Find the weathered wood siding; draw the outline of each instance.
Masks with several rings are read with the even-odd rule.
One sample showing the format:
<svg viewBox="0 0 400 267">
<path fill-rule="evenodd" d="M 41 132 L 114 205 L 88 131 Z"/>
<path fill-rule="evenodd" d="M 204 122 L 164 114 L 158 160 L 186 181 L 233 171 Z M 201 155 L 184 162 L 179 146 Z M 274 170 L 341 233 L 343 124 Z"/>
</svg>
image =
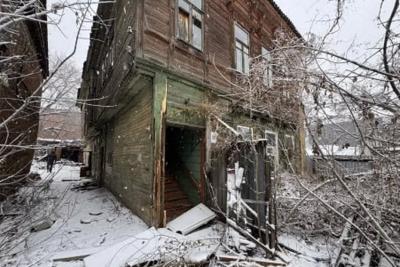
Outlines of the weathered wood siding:
<svg viewBox="0 0 400 267">
<path fill-rule="evenodd" d="M 234 22 L 237 22 L 250 33 L 250 56 L 260 55 L 262 46 L 270 47 L 273 34 L 277 29 L 282 27 L 290 31 L 288 23 L 268 0 L 257 1 L 247 0 L 205 0 L 203 28 L 204 28 L 204 48 L 202 52 L 175 38 L 176 0 L 121 0 L 114 3 L 100 5 L 98 15 L 108 25 L 104 27 L 97 23 L 93 26 L 87 62 L 84 69 L 84 80 L 80 94 L 80 98 L 103 98 L 95 104 L 113 106 L 108 108 L 98 107 L 87 107 L 86 126 L 92 132 L 86 131 L 86 136 L 98 136 L 93 155 L 96 169 L 95 175 L 104 176 L 104 184 L 130 208 L 149 224 L 158 226 L 162 224 L 164 199 L 164 178 L 165 132 L 167 124 L 201 127 L 206 127 L 207 114 L 203 113 L 203 106 L 208 104 L 210 88 L 219 91 L 231 92 L 231 84 L 221 77 L 221 73 L 229 79 L 233 79 L 234 73 L 228 69 L 234 67 Z M 234 126 L 240 122 L 233 117 L 231 122 Z M 219 178 L 223 180 L 222 173 L 218 170 Z M 224 162 L 219 162 L 219 166 L 224 166 Z M 208 151 L 209 159 L 212 152 Z M 264 121 L 260 127 L 265 127 Z"/>
<path fill-rule="evenodd" d="M 81 98 L 92 98 L 100 99 L 95 103 L 103 106 L 117 106 L 129 87 L 127 84 L 132 77 L 129 75 L 134 67 L 137 37 L 137 7 L 138 1 L 132 0 L 119 0 L 114 3 L 100 4 L 90 36 L 92 40 L 89 48 L 88 57 L 84 69 Z M 89 107 L 88 112 L 87 121 L 95 121 L 102 118 L 105 113 L 115 110 L 111 108 L 95 107 Z"/>
<path fill-rule="evenodd" d="M 221 76 L 216 67 L 230 80 L 232 74 L 226 69 L 234 67 L 234 47 L 233 26 L 235 21 L 243 26 L 250 34 L 250 52 L 253 57 L 261 54 L 261 47 L 271 47 L 273 36 L 277 29 L 282 28 L 290 31 L 287 23 L 267 0 L 260 1 L 240 0 L 234 1 L 206 0 L 204 8 L 204 50 L 200 51 L 175 38 L 176 34 L 176 15 L 176 0 L 145 0 L 143 8 L 144 19 L 143 24 L 143 42 L 138 44 L 143 52 L 144 58 L 197 81 L 205 83 L 210 86 L 224 90 L 230 90 L 230 85 Z"/>
<path fill-rule="evenodd" d="M 303 153 L 301 133 L 302 129 L 282 121 L 266 118 L 255 117 L 251 120 L 248 115 L 240 114 L 235 114 L 230 118 L 231 124 L 235 129 L 238 125 L 249 127 L 253 129 L 253 135 L 254 139 L 264 139 L 266 130 L 274 132 L 278 135 L 278 145 L 279 167 L 285 170 L 291 171 L 288 164 L 287 153 L 284 146 L 285 135 L 293 136 L 294 140 L 294 154 L 290 161 L 292 165 L 296 172 L 301 172 L 303 167 L 302 164 L 303 157 Z"/>
<path fill-rule="evenodd" d="M 129 106 L 118 114 L 113 121 L 111 126 L 108 130 L 113 132 L 107 136 L 111 136 L 112 147 L 112 151 L 105 151 L 112 154 L 111 158 L 112 162 L 108 162 L 108 171 L 105 178 L 105 185 L 130 208 L 133 212 L 139 216 L 148 224 L 152 224 L 153 184 L 152 139 L 151 141 L 152 109 L 152 88 L 148 88 L 143 90 L 134 98 Z"/>
<path fill-rule="evenodd" d="M 168 103 L 167 114 L 167 122 L 169 123 L 185 125 L 192 126 L 196 126 L 205 127 L 205 117 L 201 110 L 201 105 L 206 101 L 206 96 L 203 89 L 197 87 L 192 84 L 186 82 L 168 79 L 168 94 L 167 99 Z"/>
</svg>

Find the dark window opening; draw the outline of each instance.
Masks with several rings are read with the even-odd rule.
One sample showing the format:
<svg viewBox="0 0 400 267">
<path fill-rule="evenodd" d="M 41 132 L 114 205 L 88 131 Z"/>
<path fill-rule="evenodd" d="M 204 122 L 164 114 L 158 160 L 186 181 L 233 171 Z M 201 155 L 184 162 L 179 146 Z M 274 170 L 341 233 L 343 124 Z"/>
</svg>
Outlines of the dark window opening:
<svg viewBox="0 0 400 267">
<path fill-rule="evenodd" d="M 177 30 L 177 38 L 191 45 L 199 50 L 203 50 L 203 0 L 178 0 Z"/>
</svg>

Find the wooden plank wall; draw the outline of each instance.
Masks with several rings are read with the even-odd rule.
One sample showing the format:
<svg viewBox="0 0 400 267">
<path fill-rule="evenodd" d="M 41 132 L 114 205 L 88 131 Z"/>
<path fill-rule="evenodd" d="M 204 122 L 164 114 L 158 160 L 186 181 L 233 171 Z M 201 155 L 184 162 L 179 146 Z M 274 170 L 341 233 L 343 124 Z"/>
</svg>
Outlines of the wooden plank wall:
<svg viewBox="0 0 400 267">
<path fill-rule="evenodd" d="M 201 113 L 200 105 L 205 101 L 206 97 L 203 90 L 189 85 L 184 83 L 169 79 L 168 82 L 168 97 L 167 122 L 185 125 L 205 127 L 205 119 L 204 114 Z"/>
<path fill-rule="evenodd" d="M 110 106 L 117 105 L 121 94 L 125 93 L 124 89 L 126 80 L 134 65 L 135 50 L 137 35 L 137 1 L 133 0 L 121 0 L 111 4 L 112 3 L 99 5 L 98 14 L 99 18 L 93 27 L 91 37 L 92 41 L 89 50 L 88 56 L 83 75 L 84 81 L 89 83 L 81 90 L 90 90 L 92 94 L 85 94 L 90 98 L 99 98 L 96 104 Z M 94 119 L 98 119 L 104 112 L 111 108 L 98 107 L 93 109 L 95 113 Z M 89 79 L 91 75 L 94 79 Z"/>
<path fill-rule="evenodd" d="M 117 115 L 108 129 L 113 132 L 107 136 L 112 136 L 112 151 L 106 151 L 106 153 L 112 153 L 112 172 L 107 172 L 105 180 L 105 184 L 115 195 L 121 199 L 123 203 L 144 220 L 147 224 L 152 224 L 152 209 L 153 201 L 152 197 L 153 193 L 153 171 L 151 130 L 152 118 L 152 88 L 146 88 L 139 93 L 133 100 L 131 105 Z"/>
<path fill-rule="evenodd" d="M 250 46 L 252 57 L 261 54 L 261 47 L 271 47 L 274 32 L 281 27 L 289 30 L 289 26 L 271 5 L 269 1 L 260 1 L 240 0 L 234 1 L 206 0 L 204 22 L 205 27 L 204 46 L 204 51 L 199 51 L 175 38 L 175 0 L 146 0 L 144 4 L 143 47 L 143 57 L 147 59 L 193 79 L 206 83 L 213 87 L 226 91 L 230 91 L 230 86 L 217 71 L 216 66 L 229 80 L 232 74 L 226 69 L 234 67 L 234 49 L 233 26 L 235 21 L 244 27 L 250 34 L 251 42 Z"/>
</svg>

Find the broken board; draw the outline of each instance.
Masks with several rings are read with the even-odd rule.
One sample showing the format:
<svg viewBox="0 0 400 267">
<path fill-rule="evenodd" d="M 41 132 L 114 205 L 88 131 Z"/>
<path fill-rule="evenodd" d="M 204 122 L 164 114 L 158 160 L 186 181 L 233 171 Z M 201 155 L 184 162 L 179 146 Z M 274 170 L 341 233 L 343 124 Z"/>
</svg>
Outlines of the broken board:
<svg viewBox="0 0 400 267">
<path fill-rule="evenodd" d="M 185 235 L 195 230 L 201 226 L 206 224 L 215 218 L 216 214 L 203 204 L 201 203 L 195 207 L 186 212 L 172 221 L 167 224 L 166 228 L 170 229 L 171 231 Z"/>
</svg>

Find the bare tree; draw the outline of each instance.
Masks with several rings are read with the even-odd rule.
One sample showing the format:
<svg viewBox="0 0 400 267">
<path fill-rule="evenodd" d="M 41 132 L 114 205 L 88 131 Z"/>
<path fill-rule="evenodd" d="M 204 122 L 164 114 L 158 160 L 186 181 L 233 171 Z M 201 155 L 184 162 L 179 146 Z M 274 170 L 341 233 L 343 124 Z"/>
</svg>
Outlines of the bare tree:
<svg viewBox="0 0 400 267">
<path fill-rule="evenodd" d="M 336 15 L 327 33 L 323 36 L 310 35 L 310 40 L 302 40 L 279 31 L 275 34 L 274 47 L 268 54 L 253 58 L 249 73 L 232 79 L 221 74 L 235 89 L 228 97 L 234 104 L 251 118 L 256 114 L 264 114 L 297 128 L 306 127 L 309 133 L 310 148 L 329 170 L 322 181 L 312 174 L 303 177 L 284 174 L 288 170 L 294 173 L 299 173 L 291 158 L 288 142 L 280 140 L 282 150 L 287 162 L 284 168 L 276 170 L 275 174 L 282 183 L 278 182 L 276 187 L 280 195 L 279 187 L 290 175 L 298 185 L 298 190 L 303 196 L 297 201 L 290 199 L 279 204 L 282 221 L 281 229 L 290 229 L 291 222 L 297 219 L 299 227 L 305 229 L 309 222 L 304 218 L 314 218 L 311 229 L 322 224 L 325 232 L 342 231 L 343 224 L 348 224 L 354 236 L 349 246 L 342 245 L 344 254 L 350 254 L 353 246 L 374 255 L 379 259 L 379 255 L 393 266 L 396 264 L 392 256 L 398 257 L 400 250 L 397 240 L 400 232 L 397 208 L 399 204 L 399 134 L 400 75 L 399 60 L 399 1 L 381 1 L 381 10 L 377 11 L 378 22 L 377 27 L 381 29 L 382 37 L 369 45 L 361 57 L 352 57 L 352 53 L 342 54 L 329 47 L 327 39 L 333 37 L 340 26 L 348 3 L 344 1 L 337 1 Z M 346 136 L 350 136 L 357 141 L 358 157 L 367 156 L 373 160 L 373 170 L 368 174 L 348 175 L 335 160 L 333 151 L 321 143 L 321 133 L 328 123 L 341 130 L 342 134 L 331 141 L 335 145 Z M 244 141 L 236 138 L 240 134 L 220 118 L 224 117 L 220 107 L 215 107 L 214 116 L 229 134 L 219 134 L 228 140 L 227 144 Z M 357 130 L 351 132 L 341 126 L 343 121 L 350 121 Z M 345 263 L 345 258 L 336 255 L 333 264 Z M 382 7 L 391 5 L 389 15 L 382 11 Z M 283 212 L 282 208 L 289 209 L 287 213 Z"/>
<path fill-rule="evenodd" d="M 328 36 L 334 36 L 343 19 L 343 11 L 348 3 L 344 1 L 337 1 L 337 14 L 328 33 L 324 36 L 308 41 L 306 45 L 297 44 L 290 49 L 306 50 L 309 63 L 306 73 L 307 81 L 304 97 L 306 125 L 309 132 L 310 148 L 329 172 L 324 174 L 325 181 L 319 182 L 318 178 L 308 179 L 297 179 L 304 196 L 299 203 L 294 202 L 294 209 L 299 209 L 315 219 L 327 229 L 337 229 L 341 226 L 334 222 L 339 218 L 339 222 L 349 224 L 355 236 L 347 247 L 343 247 L 344 254 L 350 254 L 353 246 L 371 248 L 364 250 L 372 254 L 381 254 L 392 266 L 396 264 L 391 256 L 400 255 L 400 249 L 397 242 L 399 231 L 397 208 L 398 204 L 399 178 L 398 145 L 399 127 L 398 123 L 400 96 L 398 92 L 400 83 L 399 68 L 399 36 L 398 31 L 399 1 L 381 1 L 381 10 L 377 11 L 378 27 L 382 33 L 382 37 L 366 47 L 362 56 L 353 57 L 350 52 L 344 55 L 335 51 L 326 42 Z M 336 150 L 350 145 L 341 143 L 347 136 L 356 141 L 355 147 L 359 158 L 367 156 L 373 160 L 373 168 L 371 174 L 348 175 L 343 167 L 335 159 Z M 322 134 L 328 127 L 339 129 L 341 134 L 333 138 L 327 146 Z M 321 204 L 310 209 L 301 209 L 300 205 L 313 205 L 308 198 L 313 198 Z M 342 122 L 351 122 L 355 130 L 350 132 Z M 346 263 L 345 257 L 338 257 L 332 264 Z M 389 12 L 381 12 L 384 5 Z M 288 217 L 285 222 L 291 221 Z"/>
<path fill-rule="evenodd" d="M 44 109 L 46 105 L 58 103 L 65 105 L 65 97 L 69 98 L 72 94 L 71 87 L 75 86 L 78 81 L 71 81 L 75 76 L 66 76 L 77 71 L 64 66 L 76 52 L 80 32 L 86 23 L 92 23 L 91 18 L 94 14 L 92 1 L 73 1 L 56 3 L 47 8 L 44 1 L 36 0 L 29 1 L 0 1 L 0 8 L 0 102 L 0 130 L 1 134 L 0 141 L 0 190 L 4 197 L 8 190 L 12 190 L 19 184 L 25 180 L 29 171 L 36 141 L 40 107 Z M 49 73 L 48 65 L 47 42 L 47 25 L 58 26 L 66 10 L 73 12 L 76 17 L 77 31 L 73 52 L 53 63 Z"/>
<path fill-rule="evenodd" d="M 29 227 L 33 209 L 50 184 L 55 173 L 43 178 L 33 186 L 21 192 L 18 197 L 10 194 L 16 192 L 21 185 L 29 181 L 29 173 L 34 151 L 45 148 L 36 144 L 37 134 L 40 113 L 49 112 L 53 107 L 71 109 L 76 104 L 74 99 L 80 82 L 80 73 L 70 60 L 76 51 L 81 32 L 86 23 L 92 24 L 93 6 L 98 3 L 90 1 L 73 1 L 56 3 L 49 7 L 44 6 L 45 1 L 37 0 L 12 1 L 0 1 L 0 202 L 0 221 L 10 209 L 20 211 L 21 224 L 26 225 L 15 233 L 16 227 L 11 225 L 1 233 L 0 247 L 4 252 L 12 249 L 16 241 L 30 231 Z M 65 56 L 51 61 L 49 69 L 47 65 L 47 25 L 58 26 L 64 14 L 67 10 L 76 16 L 77 31 L 72 52 Z M 103 23 L 100 19 L 95 23 Z"/>
</svg>

